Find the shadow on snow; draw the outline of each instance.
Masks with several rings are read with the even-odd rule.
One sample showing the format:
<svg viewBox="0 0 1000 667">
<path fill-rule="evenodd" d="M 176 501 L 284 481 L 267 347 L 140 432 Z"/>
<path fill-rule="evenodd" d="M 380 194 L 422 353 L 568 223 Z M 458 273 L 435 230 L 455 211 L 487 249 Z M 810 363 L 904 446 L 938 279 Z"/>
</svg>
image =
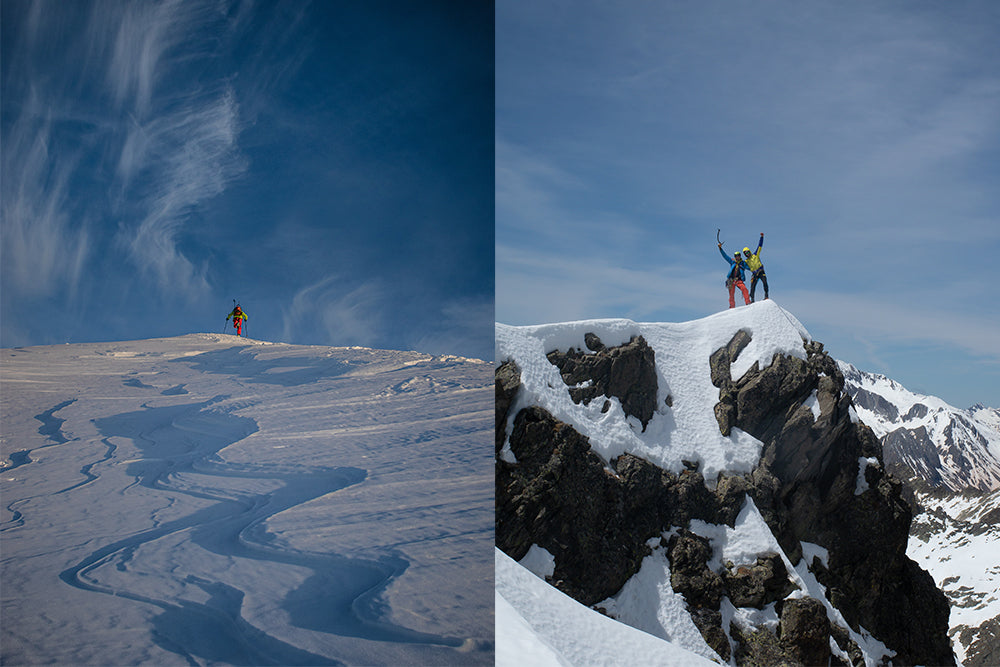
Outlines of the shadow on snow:
<svg viewBox="0 0 1000 667">
<path fill-rule="evenodd" d="M 274 545 L 263 524 L 269 517 L 316 498 L 364 481 L 368 471 L 349 467 L 336 468 L 291 466 L 265 468 L 227 464 L 218 457 L 219 451 L 257 431 L 256 421 L 211 408 L 222 396 L 198 403 L 145 409 L 94 420 L 112 454 L 111 438 L 128 438 L 142 451 L 142 459 L 128 463 L 127 472 L 143 487 L 170 494 L 182 494 L 216 501 L 208 507 L 102 547 L 59 575 L 64 582 L 82 590 L 109 594 L 154 605 L 164 610 L 154 621 L 154 642 L 196 665 L 201 660 L 246 664 L 338 664 L 327 657 L 307 652 L 265 633 L 245 620 L 241 614 L 244 592 L 225 583 L 188 575 L 183 583 L 201 588 L 209 597 L 205 602 L 160 598 L 103 584 L 87 574 L 114 562 L 120 574 L 129 572 L 129 563 L 143 545 L 184 530 L 190 531 L 190 541 L 211 553 L 226 559 L 239 558 L 307 568 L 313 572 L 301 586 L 288 592 L 280 603 L 294 626 L 323 633 L 375 641 L 459 647 L 463 640 L 421 633 L 388 623 L 375 600 L 409 563 L 392 555 L 377 561 L 283 549 Z M 274 479 L 282 484 L 274 491 L 225 496 L 224 491 L 202 486 L 195 490 L 177 485 L 183 472 L 222 478 Z M 263 364 L 229 350 L 209 354 L 198 363 L 227 374 L 238 364 L 254 368 L 246 376 L 256 378 L 264 368 L 281 368 L 282 363 Z M 328 360 L 304 371 L 289 372 L 300 380 L 312 374 L 328 376 L 339 364 Z M 46 429 L 56 422 L 43 420 Z"/>
</svg>

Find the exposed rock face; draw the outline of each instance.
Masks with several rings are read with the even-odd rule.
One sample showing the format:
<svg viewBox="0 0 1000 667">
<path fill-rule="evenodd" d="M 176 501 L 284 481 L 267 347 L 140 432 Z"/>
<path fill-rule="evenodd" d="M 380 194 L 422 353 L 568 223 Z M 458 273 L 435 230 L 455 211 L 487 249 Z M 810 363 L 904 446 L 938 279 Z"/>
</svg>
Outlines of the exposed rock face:
<svg viewBox="0 0 1000 667">
<path fill-rule="evenodd" d="M 570 394 L 574 402 L 588 404 L 597 397 L 617 397 L 620 401 L 625 414 L 639 419 L 644 431 L 655 411 L 658 385 L 653 351 L 642 337 L 633 337 L 628 344 L 608 349 L 595 334 L 586 334 L 585 343 L 594 353 L 588 354 L 573 348 L 564 353 L 555 351 L 547 355 L 550 362 L 559 368 L 564 381 L 570 388 Z"/>
<path fill-rule="evenodd" d="M 963 664 L 967 667 L 991 667 L 1000 664 L 1000 616 L 996 616 L 976 628 L 963 627 L 960 632 L 964 635 L 962 639 L 967 646 L 966 659 Z"/>
<path fill-rule="evenodd" d="M 818 343 L 806 345 L 807 360 L 778 356 L 763 371 L 754 367 L 728 389 L 736 413 L 732 423 L 765 443 L 760 464 L 751 477 L 756 481 L 750 493 L 792 562 L 798 559 L 800 542 L 816 543 L 830 550 L 829 568 L 820 567 L 816 577 L 827 587 L 827 595 L 853 628 L 864 627 L 898 653 L 893 662 L 901 664 L 953 664 L 948 635 L 948 603 L 929 575 L 904 555 L 912 515 L 896 479 L 884 473 L 882 464 L 864 469 L 869 490 L 856 495 L 860 457 L 882 459 L 878 440 L 867 426 L 853 423 L 849 416 L 850 398 L 844 391 L 844 379 L 837 366 Z M 802 404 L 815 392 L 822 414 L 816 420 L 811 409 Z"/>
<path fill-rule="evenodd" d="M 732 485 L 720 485 L 714 493 L 707 488 L 700 473 L 686 471 L 676 476 L 632 455 L 624 455 L 612 461 L 612 471 L 591 451 L 587 439 L 537 406 L 519 411 L 510 438 L 510 447 L 517 460 L 516 465 L 498 459 L 496 470 L 496 545 L 517 561 L 536 543 L 555 556 L 554 586 L 589 606 L 616 594 L 630 577 L 637 572 L 649 549 L 645 543 L 675 525 L 687 525 L 692 517 L 717 523 L 720 516 L 728 517 L 732 527 L 738 514 Z"/>
<path fill-rule="evenodd" d="M 737 607 L 750 607 L 761 609 L 768 604 L 782 600 L 794 591 L 796 587 L 789 579 L 784 563 L 778 554 L 767 554 L 758 558 L 756 564 L 749 566 L 728 567 L 721 573 L 732 604 Z"/>
<path fill-rule="evenodd" d="M 706 641 L 723 659 L 728 661 L 731 652 L 728 640 L 722 627 L 721 602 L 726 592 L 722 577 L 707 566 L 712 554 L 712 548 L 708 540 L 684 529 L 679 534 L 672 537 L 668 545 L 668 554 L 671 570 L 671 586 L 675 592 L 683 595 L 688 604 L 692 619 Z"/>
<path fill-rule="evenodd" d="M 506 438 L 506 426 L 510 408 L 520 386 L 520 370 L 514 362 L 507 360 L 495 370 L 495 450 L 499 453 Z"/>
<path fill-rule="evenodd" d="M 822 602 L 814 598 L 805 597 L 786 601 L 782 606 L 780 627 L 780 645 L 795 662 L 804 665 L 829 665 L 831 654 L 830 642 L 831 625 Z"/>
<path fill-rule="evenodd" d="M 710 645 L 727 661 L 731 647 L 721 625 L 720 602 L 724 595 L 737 605 L 761 608 L 773 602 L 781 616 L 778 635 L 728 628 L 736 643 L 737 664 L 828 664 L 831 636 L 856 659 L 861 655 L 844 628 L 831 627 L 822 602 L 813 599 L 785 600 L 794 587 L 778 554 L 763 555 L 754 563 L 714 572 L 707 566 L 712 552 L 706 540 L 689 531 L 691 518 L 732 527 L 749 494 L 793 564 L 802 556 L 801 541 L 819 544 L 829 551 L 828 568 L 815 559 L 812 569 L 852 628 L 864 627 L 897 653 L 893 664 L 954 664 L 947 635 L 948 604 L 929 576 L 904 555 L 911 511 L 900 497 L 900 484 L 878 464 L 865 468 L 866 491 L 857 495 L 860 456 L 881 461 L 881 447 L 869 428 L 851 422 L 843 376 L 819 344 L 806 344 L 807 360 L 777 355 L 765 370 L 754 366 L 735 381 L 728 370 L 751 339 L 743 330 L 708 360 L 712 381 L 720 390 L 715 412 L 723 434 L 739 427 L 765 444 L 759 467 L 747 476 L 720 476 L 714 492 L 707 488 L 700 473 L 690 469 L 676 475 L 628 453 L 606 463 L 592 451 L 586 438 L 538 407 L 526 407 L 516 415 L 509 441 L 516 463 L 496 459 L 496 544 L 517 561 L 536 543 L 555 556 L 552 584 L 588 606 L 616 594 L 650 552 L 645 542 L 677 528 L 667 546 L 673 590 L 685 596 L 693 619 Z M 595 336 L 586 337 L 593 355 L 575 351 L 549 354 L 576 401 L 589 401 L 616 395 L 627 413 L 639 419 L 645 428 L 655 411 L 656 375 L 652 351 L 640 337 L 619 348 L 605 348 Z M 516 368 L 505 363 L 497 370 L 497 448 L 504 442 L 508 411 L 516 393 Z M 822 413 L 817 420 L 807 403 L 814 394 Z"/>
</svg>

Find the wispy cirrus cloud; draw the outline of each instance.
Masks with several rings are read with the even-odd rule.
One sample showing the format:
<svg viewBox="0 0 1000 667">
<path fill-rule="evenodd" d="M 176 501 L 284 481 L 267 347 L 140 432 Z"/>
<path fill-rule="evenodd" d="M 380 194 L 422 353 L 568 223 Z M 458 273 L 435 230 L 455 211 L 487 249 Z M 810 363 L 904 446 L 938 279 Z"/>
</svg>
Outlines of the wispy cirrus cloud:
<svg viewBox="0 0 1000 667">
<path fill-rule="evenodd" d="M 208 286 L 202 258 L 183 243 L 193 230 L 198 211 L 245 173 L 248 164 L 239 144 L 242 125 L 234 72 L 226 68 L 238 20 L 229 16 L 229 4 L 195 0 L 136 3 L 113 1 L 63 6 L 42 1 L 4 9 L 4 20 L 17 25 L 16 37 L 4 45 L 3 208 L 4 272 L 9 292 L 23 284 L 25 293 L 55 295 L 60 284 L 74 284 L 96 253 L 123 252 L 117 261 L 133 265 L 154 290 L 187 298 L 203 294 Z"/>
<path fill-rule="evenodd" d="M 179 238 L 191 214 L 204 202 L 222 193 L 245 169 L 245 161 L 238 148 L 238 106 L 231 90 L 214 99 L 159 116 L 143 126 L 133 126 L 124 145 L 119 167 L 123 182 L 141 179 L 144 184 L 127 187 L 137 190 L 126 209 L 135 213 L 122 226 L 119 237 L 128 249 L 130 259 L 143 273 L 152 277 L 158 286 L 165 290 L 196 293 L 207 287 L 204 268 L 200 268 L 179 249 Z"/>
<path fill-rule="evenodd" d="M 282 315 L 282 340 L 315 341 L 325 340 L 336 341 L 338 345 L 356 345 L 377 347 L 385 328 L 387 292 L 384 286 L 377 280 L 358 284 L 338 275 L 330 275 L 299 289 Z"/>
<path fill-rule="evenodd" d="M 91 249 L 88 227 L 80 221 L 73 219 L 73 209 L 69 201 L 68 184 L 77 161 L 67 156 L 61 161 L 53 161 L 51 123 L 46 117 L 23 112 L 3 138 L 2 165 L 3 178 L 2 199 L 2 273 L 5 292 L 31 297 L 47 294 L 58 288 L 66 287 L 71 296 L 76 294 L 84 267 Z"/>
<path fill-rule="evenodd" d="M 218 32 L 226 32 L 226 17 L 217 3 L 168 1 L 159 3 L 128 3 L 115 7 L 108 20 L 117 30 L 101 25 L 95 37 L 114 35 L 106 65 L 106 84 L 125 122 L 116 134 L 119 151 L 115 173 L 121 218 L 118 242 L 127 250 L 130 261 L 162 290 L 193 297 L 207 289 L 206 271 L 180 249 L 180 237 L 197 207 L 220 194 L 246 170 L 246 161 L 239 149 L 240 118 L 235 91 L 224 72 L 212 77 L 202 73 L 223 56 Z"/>
</svg>

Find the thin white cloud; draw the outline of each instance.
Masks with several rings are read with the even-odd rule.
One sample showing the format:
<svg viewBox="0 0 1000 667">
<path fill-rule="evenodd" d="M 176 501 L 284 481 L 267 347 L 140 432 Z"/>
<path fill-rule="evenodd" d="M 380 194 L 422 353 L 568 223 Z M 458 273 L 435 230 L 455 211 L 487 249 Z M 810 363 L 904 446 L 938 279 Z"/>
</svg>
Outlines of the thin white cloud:
<svg viewBox="0 0 1000 667">
<path fill-rule="evenodd" d="M 1000 350 L 997 346 L 997 333 L 1000 329 L 1000 318 L 988 311 L 983 311 L 979 316 L 965 312 L 948 310 L 947 306 L 935 304 L 933 308 L 922 307 L 919 302 L 901 301 L 890 296 L 886 298 L 821 291 L 809 291 L 795 290 L 783 295 L 779 302 L 804 323 L 810 322 L 845 335 L 888 342 L 933 344 L 949 348 L 959 348 L 984 359 L 1000 361 Z"/>
<path fill-rule="evenodd" d="M 639 321 L 660 317 L 664 311 L 680 311 L 690 313 L 707 313 L 715 303 L 720 309 L 725 307 L 728 298 L 722 279 L 724 270 L 708 271 L 674 262 L 650 269 L 635 269 L 625 265 L 617 265 L 599 257 L 574 257 L 555 249 L 526 250 L 497 245 L 497 263 L 498 279 L 496 289 L 496 317 L 499 322 L 518 325 L 608 317 L 623 317 Z"/>
<path fill-rule="evenodd" d="M 233 87 L 226 80 L 184 81 L 185 68 L 192 60 L 209 62 L 219 57 L 220 39 L 216 33 L 226 30 L 225 17 L 217 3 L 169 1 L 157 3 L 131 3 L 95 6 L 91 30 L 95 38 L 111 36 L 110 27 L 117 24 L 106 65 L 106 82 L 126 122 L 113 136 L 119 147 L 114 206 L 121 217 L 119 239 L 133 264 L 163 292 L 192 297 L 207 289 L 206 268 L 198 266 L 181 250 L 179 241 L 192 213 L 209 200 L 225 191 L 226 187 L 247 169 L 239 148 L 239 107 Z"/>
<path fill-rule="evenodd" d="M 426 330 L 418 333 L 413 343 L 413 350 L 434 354 L 447 354 L 487 360 L 491 359 L 493 350 L 494 300 L 492 294 L 479 298 L 464 298 L 447 300 L 440 307 L 437 318 L 431 318 L 422 322 Z"/>
<path fill-rule="evenodd" d="M 32 100 L 4 136 L 2 159 L 3 184 L 2 197 L 2 272 L 5 291 L 33 297 L 47 294 L 60 287 L 66 287 L 71 297 L 76 293 L 90 249 L 89 233 L 86 226 L 73 218 L 71 205 L 68 200 L 68 184 L 77 161 L 65 155 L 59 160 L 53 160 L 51 126 L 49 120 L 37 116 L 34 109 L 36 103 Z"/>
<path fill-rule="evenodd" d="M 94 10 L 97 15 L 112 23 L 117 21 L 117 31 L 107 70 L 107 81 L 118 105 L 134 113 L 141 119 L 150 111 L 155 89 L 171 67 L 168 56 L 183 60 L 193 59 L 201 55 L 210 55 L 210 46 L 191 38 L 208 26 L 221 23 L 223 16 L 219 4 L 194 0 L 165 0 L 161 2 L 131 2 L 118 5 L 97 5 Z M 95 21 L 92 26 L 103 38 L 108 26 Z"/>
<path fill-rule="evenodd" d="M 377 280 L 357 285 L 339 275 L 329 275 L 299 290 L 283 313 L 282 340 L 316 340 L 338 345 L 354 345 L 377 347 L 379 338 L 385 326 L 386 289 Z"/>
<path fill-rule="evenodd" d="M 197 268 L 178 248 L 178 239 L 192 211 L 209 199 L 222 193 L 229 183 L 241 175 L 246 164 L 238 149 L 238 108 L 232 91 L 227 91 L 214 100 L 183 108 L 157 117 L 146 126 L 134 128 L 123 148 L 123 182 L 132 180 L 136 174 L 151 184 L 135 196 L 139 220 L 135 223 L 126 222 L 122 235 L 135 265 L 144 273 L 152 276 L 163 291 L 195 293 L 207 287 L 203 270 Z M 140 134 L 142 139 L 131 139 Z"/>
</svg>

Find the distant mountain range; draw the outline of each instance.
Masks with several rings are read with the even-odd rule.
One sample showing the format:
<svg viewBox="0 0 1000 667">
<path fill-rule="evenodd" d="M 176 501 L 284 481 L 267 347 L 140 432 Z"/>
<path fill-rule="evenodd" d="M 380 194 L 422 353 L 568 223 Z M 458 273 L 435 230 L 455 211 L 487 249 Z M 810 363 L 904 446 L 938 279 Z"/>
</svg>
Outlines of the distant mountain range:
<svg viewBox="0 0 1000 667">
<path fill-rule="evenodd" d="M 995 555 L 1000 544 L 1000 410 L 979 405 L 966 409 L 955 408 L 939 398 L 914 393 L 885 376 L 859 370 L 849 363 L 837 362 L 845 380 L 845 390 L 851 394 L 856 412 L 881 440 L 886 468 L 910 487 L 915 510 L 906 554 L 929 572 L 951 601 L 950 632 L 957 657 L 966 667 L 1000 664 L 1000 568 Z"/>
<path fill-rule="evenodd" d="M 852 396 L 855 409 L 864 423 L 869 426 L 882 441 L 884 458 L 888 470 L 911 485 L 916 490 L 928 491 L 943 488 L 959 493 L 971 490 L 988 492 L 1000 489 L 1000 410 L 977 405 L 967 409 L 956 408 L 936 397 L 913 393 L 885 376 L 863 371 L 848 363 L 838 362 L 846 382 L 846 389 Z"/>
</svg>

